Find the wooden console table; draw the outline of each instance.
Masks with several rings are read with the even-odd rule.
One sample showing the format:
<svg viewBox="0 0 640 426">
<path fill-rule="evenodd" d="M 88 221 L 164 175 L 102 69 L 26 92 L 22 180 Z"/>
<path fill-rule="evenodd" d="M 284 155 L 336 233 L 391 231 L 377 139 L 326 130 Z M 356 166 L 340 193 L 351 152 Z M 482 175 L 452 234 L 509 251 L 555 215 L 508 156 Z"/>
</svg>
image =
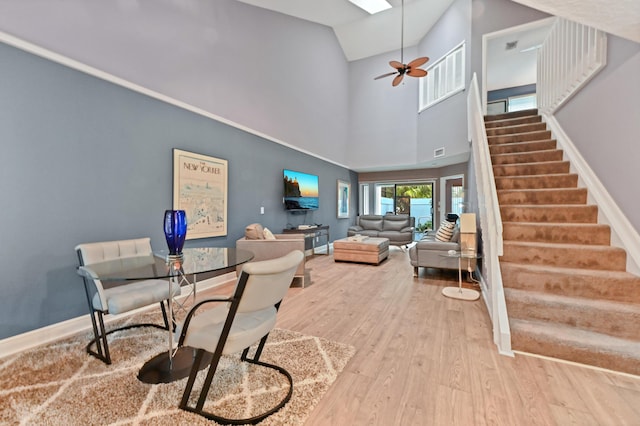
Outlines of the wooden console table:
<svg viewBox="0 0 640 426">
<path fill-rule="evenodd" d="M 323 225 L 310 228 L 305 228 L 301 229 L 297 228 L 283 229 L 283 233 L 287 234 L 304 234 L 305 238 L 305 250 L 312 250 L 314 255 L 319 254 L 330 255 L 330 242 L 329 225 Z M 315 248 L 323 245 L 326 245 L 326 252 L 322 253 L 316 253 Z"/>
</svg>

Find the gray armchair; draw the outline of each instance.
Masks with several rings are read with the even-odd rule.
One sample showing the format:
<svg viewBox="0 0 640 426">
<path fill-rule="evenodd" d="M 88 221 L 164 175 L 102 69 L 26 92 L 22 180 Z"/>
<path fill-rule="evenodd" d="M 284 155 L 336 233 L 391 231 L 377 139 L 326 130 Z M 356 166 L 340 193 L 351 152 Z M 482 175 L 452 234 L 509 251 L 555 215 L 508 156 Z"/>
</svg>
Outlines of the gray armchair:
<svg viewBox="0 0 640 426">
<path fill-rule="evenodd" d="M 453 250 L 457 252 L 461 251 L 459 227 L 456 224 L 450 241 L 439 241 L 435 238 L 437 231 L 429 231 L 424 235 L 422 239 L 409 249 L 410 264 L 414 267 L 414 276 L 418 276 L 419 267 L 428 268 L 449 269 L 458 270 L 458 259 L 454 257 L 450 257 L 446 256 L 449 250 Z M 476 266 L 476 258 L 468 259 L 469 265 L 464 266 L 475 270 Z"/>
<path fill-rule="evenodd" d="M 247 227 L 246 236 L 236 241 L 236 248 L 251 251 L 254 255 L 253 261 L 260 261 L 274 259 L 285 255 L 293 251 L 297 250 L 305 252 L 305 234 L 273 234 L 273 239 L 255 238 L 263 235 L 262 227 L 258 224 L 252 224 Z M 296 269 L 294 276 L 301 280 L 301 286 L 303 287 L 310 282 L 310 277 L 308 272 L 305 268 L 305 259 L 303 259 Z M 242 269 L 241 266 L 237 268 L 237 275 L 239 276 Z M 246 238 L 250 236 L 254 238 Z"/>
<path fill-rule="evenodd" d="M 223 424 L 255 424 L 282 408 L 290 400 L 293 389 L 293 380 L 289 372 L 279 366 L 259 361 L 269 334 L 275 325 L 278 309 L 290 285 L 297 267 L 304 259 L 304 252 L 296 250 L 282 257 L 266 261 L 246 263 L 243 267 L 232 296 L 208 299 L 200 302 L 193 307 L 186 317 L 180 333 L 179 346 L 195 348 L 195 356 L 179 407 L 184 410 L 193 412 Z M 205 402 L 220 360 L 222 355 L 241 353 L 241 361 L 278 371 L 287 379 L 289 388 L 283 399 L 267 410 L 250 418 L 240 419 L 230 419 L 205 410 Z M 212 354 L 206 377 L 200 387 L 199 398 L 191 398 L 197 375 L 205 358 L 206 353 Z M 259 342 L 252 358 L 248 356 L 250 347 Z M 209 304 L 214 304 L 213 309 L 200 309 Z"/>
<path fill-rule="evenodd" d="M 94 337 L 86 347 L 86 351 L 107 364 L 111 364 L 107 336 L 115 331 L 137 327 L 148 326 L 169 330 L 169 326 L 164 301 L 181 293 L 179 284 L 157 279 L 117 282 L 102 282 L 98 279 L 91 278 L 90 266 L 97 263 L 126 258 L 138 258 L 141 264 L 154 263 L 149 237 L 137 239 L 79 244 L 75 249 L 78 256 L 80 268 L 89 267 L 83 275 L 84 285 L 92 322 Z M 164 320 L 164 325 L 147 323 L 130 325 L 107 331 L 104 325 L 104 314 L 118 314 L 154 304 L 160 303 Z M 96 350 L 92 349 L 93 344 L 97 345 Z"/>
</svg>

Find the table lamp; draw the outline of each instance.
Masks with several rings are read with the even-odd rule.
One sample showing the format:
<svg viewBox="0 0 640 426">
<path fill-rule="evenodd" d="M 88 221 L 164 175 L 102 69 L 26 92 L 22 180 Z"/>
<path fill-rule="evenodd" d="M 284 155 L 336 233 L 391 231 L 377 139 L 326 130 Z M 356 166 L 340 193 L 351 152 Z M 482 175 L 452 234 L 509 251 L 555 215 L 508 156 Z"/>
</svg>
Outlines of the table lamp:
<svg viewBox="0 0 640 426">
<path fill-rule="evenodd" d="M 461 256 L 476 256 L 477 238 L 476 217 L 475 213 L 462 213 L 460 217 L 460 238 Z"/>
</svg>

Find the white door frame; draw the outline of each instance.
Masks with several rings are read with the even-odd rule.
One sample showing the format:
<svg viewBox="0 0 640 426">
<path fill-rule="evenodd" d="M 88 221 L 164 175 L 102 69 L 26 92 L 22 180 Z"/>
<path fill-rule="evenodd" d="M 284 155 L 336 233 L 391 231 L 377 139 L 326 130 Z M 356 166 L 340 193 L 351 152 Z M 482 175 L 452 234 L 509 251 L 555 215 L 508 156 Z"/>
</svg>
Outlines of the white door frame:
<svg viewBox="0 0 640 426">
<path fill-rule="evenodd" d="M 488 45 L 491 40 L 503 36 L 507 34 L 524 32 L 523 31 L 536 29 L 540 27 L 549 25 L 557 18 L 553 17 L 549 17 L 523 24 L 497 31 L 485 34 L 482 37 L 482 86 L 480 87 L 482 102 L 483 114 L 487 114 L 487 57 Z"/>
<path fill-rule="evenodd" d="M 438 210 L 440 217 L 438 220 L 438 226 L 440 223 L 440 218 L 444 217 L 445 212 L 443 210 L 446 203 L 446 184 L 448 180 L 462 179 L 464 189 L 465 185 L 465 179 L 464 174 L 458 174 L 456 175 L 444 176 L 440 178 L 440 189 L 438 199 Z M 434 228 L 436 226 L 434 223 Z"/>
</svg>

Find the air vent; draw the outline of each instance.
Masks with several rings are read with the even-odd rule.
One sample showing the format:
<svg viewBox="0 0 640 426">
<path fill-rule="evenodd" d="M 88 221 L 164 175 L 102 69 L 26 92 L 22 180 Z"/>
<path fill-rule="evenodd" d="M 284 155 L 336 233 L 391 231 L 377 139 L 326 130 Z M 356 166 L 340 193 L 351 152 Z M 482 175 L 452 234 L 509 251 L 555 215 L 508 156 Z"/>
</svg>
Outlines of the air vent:
<svg viewBox="0 0 640 426">
<path fill-rule="evenodd" d="M 443 147 L 439 148 L 434 150 L 434 158 L 442 157 L 445 156 L 445 148 Z"/>
</svg>

